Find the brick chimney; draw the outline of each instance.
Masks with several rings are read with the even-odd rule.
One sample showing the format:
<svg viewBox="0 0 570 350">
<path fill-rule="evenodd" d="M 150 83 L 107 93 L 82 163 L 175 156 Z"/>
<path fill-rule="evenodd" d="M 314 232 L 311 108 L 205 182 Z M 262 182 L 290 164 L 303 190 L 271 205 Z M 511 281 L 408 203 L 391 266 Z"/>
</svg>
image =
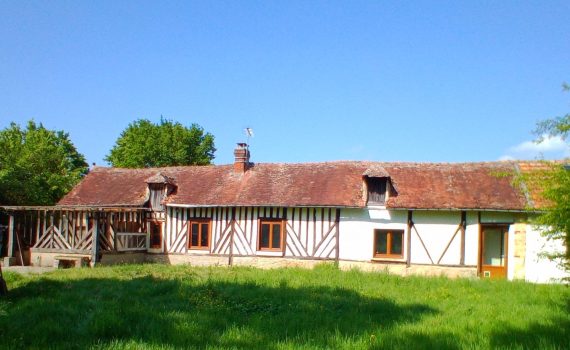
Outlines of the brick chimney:
<svg viewBox="0 0 570 350">
<path fill-rule="evenodd" d="M 236 148 L 234 151 L 235 160 L 234 163 L 234 173 L 244 173 L 249 167 L 250 152 L 246 143 L 238 143 Z"/>
</svg>

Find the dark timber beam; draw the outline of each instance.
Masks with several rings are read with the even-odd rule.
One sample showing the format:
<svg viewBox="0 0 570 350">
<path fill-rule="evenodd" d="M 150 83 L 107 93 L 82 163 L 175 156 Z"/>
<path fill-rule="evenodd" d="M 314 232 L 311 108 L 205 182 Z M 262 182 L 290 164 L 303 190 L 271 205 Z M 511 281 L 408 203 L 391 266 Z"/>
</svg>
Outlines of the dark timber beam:
<svg viewBox="0 0 570 350">
<path fill-rule="evenodd" d="M 15 231 L 15 221 L 14 214 L 11 213 L 9 216 L 8 238 L 7 247 L 7 256 L 10 258 L 14 257 L 14 243 L 15 235 L 14 237 Z"/>
<path fill-rule="evenodd" d="M 339 263 L 339 252 L 340 248 L 339 233 L 339 228 L 341 209 L 339 208 L 336 209 L 335 226 L 336 226 L 335 231 L 336 248 L 335 249 L 335 260 L 337 267 Z"/>
<path fill-rule="evenodd" d="M 477 214 L 478 234 L 478 249 L 477 268 L 478 276 L 480 276 L 481 272 L 481 265 L 482 245 L 482 236 L 481 217 L 481 213 L 480 210 Z"/>
<path fill-rule="evenodd" d="M 94 267 L 97 261 L 98 252 L 99 248 L 99 220 L 98 213 L 96 212 L 92 214 L 93 216 L 94 227 L 93 228 L 92 248 L 91 265 L 93 267 Z"/>
<path fill-rule="evenodd" d="M 461 211 L 461 223 L 460 248 L 460 265 L 465 265 L 465 245 L 466 225 L 466 211 Z"/>
<path fill-rule="evenodd" d="M 407 253 L 406 266 L 410 268 L 411 262 L 411 230 L 413 225 L 412 216 L 413 218 L 412 210 L 408 210 L 407 227 Z"/>
<path fill-rule="evenodd" d="M 228 263 L 230 266 L 233 265 L 233 253 L 234 239 L 235 231 L 236 213 L 236 209 L 234 206 L 232 209 L 231 225 L 230 238 L 230 246 Z"/>
</svg>

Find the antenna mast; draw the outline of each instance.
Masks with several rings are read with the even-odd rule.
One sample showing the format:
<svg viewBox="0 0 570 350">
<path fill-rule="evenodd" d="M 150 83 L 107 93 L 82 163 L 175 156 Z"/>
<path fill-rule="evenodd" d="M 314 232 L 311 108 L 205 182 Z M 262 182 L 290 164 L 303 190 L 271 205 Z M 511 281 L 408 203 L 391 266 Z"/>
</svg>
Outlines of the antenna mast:
<svg viewBox="0 0 570 350">
<path fill-rule="evenodd" d="M 245 133 L 247 137 L 247 139 L 246 143 L 248 148 L 249 148 L 249 143 L 250 137 L 252 137 L 254 136 L 253 129 L 248 127 L 246 128 L 245 129 Z"/>
</svg>

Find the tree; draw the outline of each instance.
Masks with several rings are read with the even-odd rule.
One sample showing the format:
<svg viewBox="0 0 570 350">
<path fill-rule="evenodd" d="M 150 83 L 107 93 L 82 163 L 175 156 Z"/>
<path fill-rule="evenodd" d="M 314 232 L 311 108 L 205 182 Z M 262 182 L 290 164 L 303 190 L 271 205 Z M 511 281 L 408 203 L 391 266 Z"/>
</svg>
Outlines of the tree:
<svg viewBox="0 0 570 350">
<path fill-rule="evenodd" d="M 205 132 L 200 126 L 196 124 L 186 127 L 179 123 L 167 120 L 161 118 L 160 124 L 155 124 L 146 119 L 142 119 L 132 122 L 122 133 L 105 159 L 114 167 L 136 168 L 187 165 L 209 165 L 215 156 L 214 136 Z"/>
<path fill-rule="evenodd" d="M 569 113 L 562 116 L 556 117 L 539 122 L 534 132 L 538 137 L 537 141 L 541 142 L 545 135 L 550 136 L 560 136 L 564 140 L 566 140 L 570 134 L 570 113 Z M 570 85 L 564 82 L 563 87 L 563 91 L 570 92 Z"/>
<path fill-rule="evenodd" d="M 530 181 L 534 181 L 542 191 L 542 197 L 546 200 L 547 206 L 536 219 L 537 224 L 542 225 L 547 228 L 544 234 L 550 238 L 562 241 L 567 251 L 550 254 L 549 257 L 553 259 L 560 259 L 561 263 L 566 270 L 570 272 L 570 170 L 564 164 L 556 163 L 548 163 L 545 171 L 541 171 L 533 175 Z M 540 142 L 546 136 L 558 136 L 565 140 L 570 136 L 570 114 L 566 114 L 561 116 L 539 122 L 535 131 L 538 137 L 537 141 Z M 566 91 L 570 91 L 570 85 L 564 83 L 562 88 Z"/>
<path fill-rule="evenodd" d="M 88 172 L 88 166 L 83 155 L 78 152 L 66 133 L 62 131 L 47 130 L 41 123 L 37 125 L 34 121 L 29 121 L 25 130 L 15 123 L 0 131 L 0 194 L 0 203 L 6 205 L 53 205 L 75 185 Z"/>
</svg>

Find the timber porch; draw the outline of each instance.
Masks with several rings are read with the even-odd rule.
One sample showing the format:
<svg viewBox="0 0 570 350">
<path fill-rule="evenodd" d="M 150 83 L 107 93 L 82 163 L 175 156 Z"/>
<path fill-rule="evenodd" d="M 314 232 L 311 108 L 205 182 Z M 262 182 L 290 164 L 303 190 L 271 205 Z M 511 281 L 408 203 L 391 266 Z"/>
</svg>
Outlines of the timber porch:
<svg viewBox="0 0 570 350">
<path fill-rule="evenodd" d="M 29 206 L 5 206 L 0 208 L 7 224 L 7 229 L 3 252 L 6 257 L 3 262 L 5 266 L 14 265 L 27 266 L 66 265 L 73 264 L 77 266 L 88 264 L 92 266 L 97 263 L 101 262 L 105 255 L 126 252 L 146 252 L 148 245 L 148 218 L 152 215 L 147 208 L 133 207 L 76 207 L 54 206 L 45 207 Z M 41 261 L 46 259 L 50 261 Z"/>
</svg>

